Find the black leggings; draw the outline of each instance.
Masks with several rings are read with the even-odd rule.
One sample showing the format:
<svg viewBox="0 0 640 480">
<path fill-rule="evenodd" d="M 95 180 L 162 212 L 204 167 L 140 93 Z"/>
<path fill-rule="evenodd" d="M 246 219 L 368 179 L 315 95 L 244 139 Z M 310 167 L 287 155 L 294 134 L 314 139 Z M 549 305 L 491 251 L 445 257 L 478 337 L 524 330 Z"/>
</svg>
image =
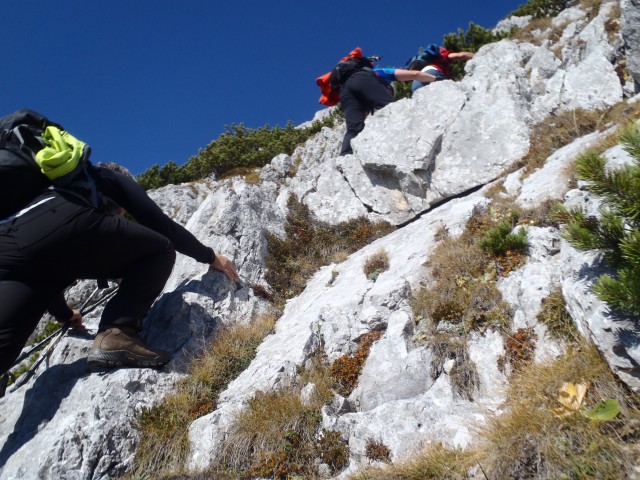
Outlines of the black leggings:
<svg viewBox="0 0 640 480">
<path fill-rule="evenodd" d="M 175 262 L 175 251 L 171 242 L 161 234 L 118 216 L 108 216 L 94 210 L 57 197 L 19 217 L 11 223 L 0 225 L 0 372 L 6 371 L 17 357 L 52 300 L 76 279 L 110 278 L 122 280 L 117 294 L 107 303 L 101 318 L 99 330 L 114 326 L 130 326 L 139 329 L 146 314 L 165 284 Z"/>
<path fill-rule="evenodd" d="M 364 128 L 366 115 L 375 110 L 381 108 L 394 101 L 393 97 L 389 91 L 379 78 L 378 79 L 373 72 L 366 70 L 362 70 L 354 73 L 349 77 L 340 92 L 340 100 L 344 114 L 347 130 L 343 140 L 340 155 L 352 154 L 351 140 L 357 136 Z"/>
</svg>

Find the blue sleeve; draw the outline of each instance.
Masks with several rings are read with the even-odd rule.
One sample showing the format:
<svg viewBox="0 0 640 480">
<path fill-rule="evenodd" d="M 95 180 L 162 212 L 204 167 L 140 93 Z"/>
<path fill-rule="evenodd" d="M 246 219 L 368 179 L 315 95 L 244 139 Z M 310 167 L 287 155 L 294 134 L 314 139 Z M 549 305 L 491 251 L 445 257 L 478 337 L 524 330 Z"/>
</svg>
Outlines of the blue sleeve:
<svg viewBox="0 0 640 480">
<path fill-rule="evenodd" d="M 389 83 L 397 80 L 395 76 L 395 73 L 396 69 L 394 68 L 377 68 L 373 69 L 376 74 L 387 82 Z"/>
</svg>

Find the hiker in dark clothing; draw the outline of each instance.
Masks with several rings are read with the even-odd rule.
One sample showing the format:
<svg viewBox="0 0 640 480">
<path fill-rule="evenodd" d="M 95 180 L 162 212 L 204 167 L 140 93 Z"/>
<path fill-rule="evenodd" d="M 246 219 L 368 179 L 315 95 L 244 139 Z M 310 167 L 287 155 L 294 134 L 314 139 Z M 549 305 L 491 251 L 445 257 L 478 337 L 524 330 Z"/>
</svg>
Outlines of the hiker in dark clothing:
<svg viewBox="0 0 640 480">
<path fill-rule="evenodd" d="M 399 69 L 374 69 L 364 68 L 351 74 L 340 90 L 340 100 L 346 121 L 347 131 L 343 140 L 340 155 L 352 154 L 351 140 L 357 136 L 364 128 L 364 121 L 366 116 L 394 101 L 392 90 L 390 86 L 390 81 L 410 81 L 414 80 L 423 81 L 436 81 L 435 77 L 428 73 Z"/>
<path fill-rule="evenodd" d="M 340 91 L 340 100 L 346 123 L 347 131 L 344 137 L 340 153 L 340 155 L 352 154 L 351 140 L 357 136 L 364 128 L 364 120 L 369 113 L 381 108 L 394 101 L 394 98 L 385 85 L 371 70 L 360 70 L 353 73 L 346 81 Z"/>
<path fill-rule="evenodd" d="M 139 223 L 132 222 L 119 215 L 111 215 L 89 206 L 73 194 L 47 189 L 26 207 L 9 218 L 0 219 L 0 374 L 9 369 L 47 309 L 60 322 L 72 322 L 71 327 L 83 328 L 81 318 L 65 304 L 63 292 L 75 279 L 114 278 L 122 279 L 117 294 L 106 304 L 89 357 L 89 363 L 102 366 L 120 365 L 159 367 L 171 360 L 168 352 L 148 348 L 135 334 L 142 329 L 142 321 L 170 275 L 177 251 L 224 273 L 230 281 L 236 281 L 239 277 L 231 261 L 200 242 L 188 231 L 165 215 L 134 180 L 120 173 L 88 164 L 87 168 L 99 192 L 132 215 Z"/>
</svg>

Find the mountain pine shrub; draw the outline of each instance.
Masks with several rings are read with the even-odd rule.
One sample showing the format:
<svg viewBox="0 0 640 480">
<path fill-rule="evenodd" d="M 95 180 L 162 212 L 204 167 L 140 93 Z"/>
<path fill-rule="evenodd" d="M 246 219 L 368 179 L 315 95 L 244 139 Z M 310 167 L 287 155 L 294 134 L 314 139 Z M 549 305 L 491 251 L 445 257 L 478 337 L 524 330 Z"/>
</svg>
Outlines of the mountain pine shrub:
<svg viewBox="0 0 640 480">
<path fill-rule="evenodd" d="M 451 33 L 444 35 L 444 39 L 443 46 L 448 50 L 455 52 L 467 51 L 475 53 L 483 46 L 500 40 L 509 36 L 509 33 L 495 33 L 491 30 L 470 22 L 467 30 L 460 28 L 455 33 Z M 452 73 L 451 78 L 455 80 L 460 80 L 464 75 L 464 70 L 465 62 L 451 63 Z"/>
<path fill-rule="evenodd" d="M 530 15 L 534 18 L 553 17 L 559 14 L 563 10 L 568 7 L 570 0 L 529 0 L 528 2 L 520 6 L 506 17 L 515 16 L 526 16 Z"/>
<path fill-rule="evenodd" d="M 282 153 L 291 154 L 296 147 L 317 133 L 325 126 L 333 127 L 339 114 L 335 113 L 321 121 L 317 121 L 307 128 L 297 128 L 290 122 L 284 127 L 266 125 L 257 129 L 249 129 L 243 123 L 227 126 L 225 132 L 181 166 L 172 161 L 161 167 L 156 164 L 136 177 L 138 181 L 145 189 L 154 189 L 170 184 L 178 184 L 203 179 L 212 174 L 221 175 L 235 169 L 243 169 L 261 167 L 267 164 L 277 155 Z"/>
<path fill-rule="evenodd" d="M 513 251 L 526 252 L 528 247 L 528 243 L 525 229 L 521 228 L 515 233 L 512 233 L 513 227 L 509 220 L 503 220 L 494 227 L 489 229 L 483 236 L 479 243 L 480 247 L 485 251 L 495 256 L 504 256 L 509 251 Z"/>
<path fill-rule="evenodd" d="M 622 131 L 620 140 L 625 149 L 634 159 L 633 165 L 618 169 L 608 169 L 604 158 L 594 151 L 589 151 L 577 158 L 576 169 L 578 178 L 589 182 L 586 189 L 602 197 L 603 203 L 600 217 L 586 215 L 580 208 L 564 209 L 558 214 L 565 219 L 564 236 L 575 247 L 581 250 L 597 249 L 603 253 L 605 260 L 616 272 L 612 275 L 603 275 L 594 283 L 594 291 L 597 296 L 614 308 L 631 315 L 640 315 L 640 124 L 633 123 Z"/>
</svg>

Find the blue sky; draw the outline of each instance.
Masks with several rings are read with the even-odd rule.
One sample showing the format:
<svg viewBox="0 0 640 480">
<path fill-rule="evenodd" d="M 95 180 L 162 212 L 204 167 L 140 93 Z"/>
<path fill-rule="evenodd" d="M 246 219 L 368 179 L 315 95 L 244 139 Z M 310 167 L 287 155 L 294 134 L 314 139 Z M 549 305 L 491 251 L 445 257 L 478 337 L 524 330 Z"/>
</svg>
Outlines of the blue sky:
<svg viewBox="0 0 640 480">
<path fill-rule="evenodd" d="M 309 121 L 320 108 L 315 78 L 324 73 L 355 46 L 362 47 L 365 55 L 383 55 L 380 66 L 400 66 L 423 45 L 442 42 L 443 35 L 461 28 L 466 30 L 470 21 L 489 29 L 526 0 L 483 2 L 476 0 L 451 0 L 447 2 L 412 0 L 393 2 L 380 0 L 329 2 L 305 2 L 297 0 L 226 2 L 198 0 L 171 1 L 163 0 L 60 0 L 56 2 L 23 0 L 2 3 L 3 26 L 0 36 L 3 52 L 3 71 L 0 77 L 0 116 L 21 108 L 30 108 L 47 116 L 93 147 L 92 161 L 116 161 L 138 174 L 154 164 L 165 165 L 170 159 L 181 165 L 225 131 L 225 125 L 241 122 L 251 128 Z"/>
</svg>

